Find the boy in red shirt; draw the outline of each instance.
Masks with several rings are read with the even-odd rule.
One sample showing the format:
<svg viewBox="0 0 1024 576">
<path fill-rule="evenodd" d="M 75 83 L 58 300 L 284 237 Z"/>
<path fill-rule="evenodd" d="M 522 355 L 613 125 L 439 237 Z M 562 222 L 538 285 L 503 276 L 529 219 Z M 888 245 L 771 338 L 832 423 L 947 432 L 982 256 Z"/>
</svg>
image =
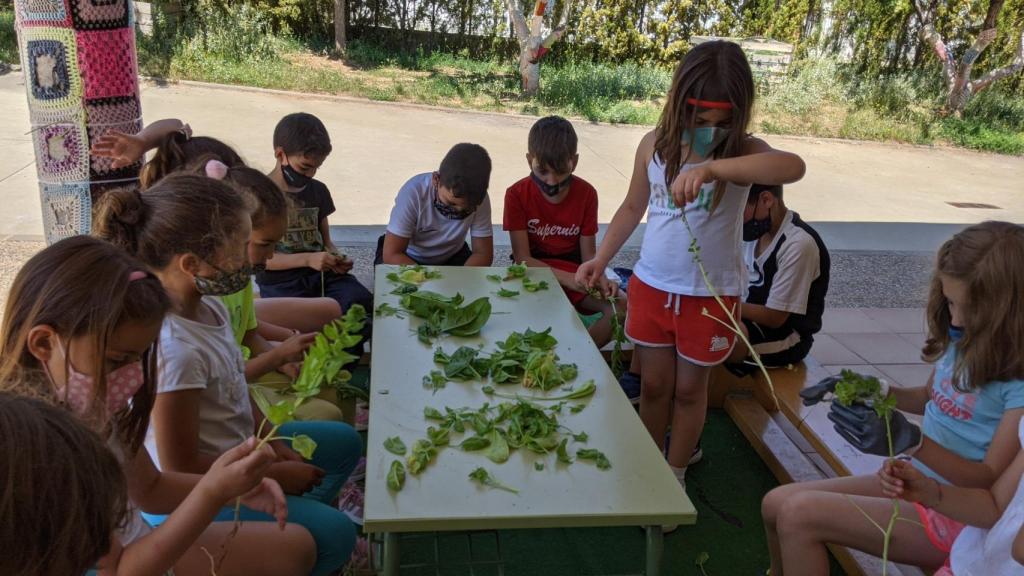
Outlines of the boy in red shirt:
<svg viewBox="0 0 1024 576">
<path fill-rule="evenodd" d="M 549 116 L 536 121 L 529 134 L 527 160 L 532 173 L 506 190 L 503 228 L 510 233 L 514 261 L 533 267 L 550 267 L 572 304 L 580 311 L 589 314 L 602 313 L 601 319 L 589 328 L 591 337 L 599 347 L 609 343 L 612 333 L 612 307 L 607 299 L 590 296 L 574 278 L 578 265 L 596 255 L 596 245 L 598 196 L 593 186 L 573 174 L 578 163 L 577 136 L 570 122 L 561 117 Z M 609 296 L 617 293 L 617 286 L 607 278 L 601 285 L 602 294 Z M 617 304 L 619 315 L 624 316 L 625 298 Z"/>
</svg>

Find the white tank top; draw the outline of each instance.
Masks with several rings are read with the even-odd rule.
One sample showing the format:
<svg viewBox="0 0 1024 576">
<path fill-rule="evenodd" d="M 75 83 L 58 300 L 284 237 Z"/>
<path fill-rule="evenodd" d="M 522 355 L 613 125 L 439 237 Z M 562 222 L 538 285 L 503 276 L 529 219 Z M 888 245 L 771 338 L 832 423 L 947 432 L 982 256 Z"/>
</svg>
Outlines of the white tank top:
<svg viewBox="0 0 1024 576">
<path fill-rule="evenodd" d="M 640 259 L 633 271 L 645 284 L 668 293 L 696 296 L 712 296 L 702 278 L 701 272 L 689 250 L 691 237 L 682 219 L 682 211 L 675 205 L 666 182 L 664 165 L 656 154 L 647 167 L 650 195 L 647 214 L 648 220 L 641 249 Z M 704 184 L 696 201 L 687 204 L 685 208 L 686 216 L 700 249 L 700 255 L 709 279 L 720 296 L 741 296 L 746 285 L 744 261 L 741 248 L 743 213 L 750 187 L 727 183 L 722 199 L 714 213 L 710 212 L 717 181 Z M 683 165 L 682 171 L 687 171 L 705 163 Z"/>
<path fill-rule="evenodd" d="M 1019 480 L 1016 492 L 1001 517 L 991 529 L 986 529 L 969 526 L 965 527 L 955 541 L 950 554 L 950 562 L 953 573 L 957 576 L 1019 576 L 1024 574 L 1024 568 L 1013 559 L 1011 554 L 1013 542 L 1024 521 L 1024 476 Z M 1019 424 L 1019 440 L 1024 446 L 1024 419 Z"/>
</svg>

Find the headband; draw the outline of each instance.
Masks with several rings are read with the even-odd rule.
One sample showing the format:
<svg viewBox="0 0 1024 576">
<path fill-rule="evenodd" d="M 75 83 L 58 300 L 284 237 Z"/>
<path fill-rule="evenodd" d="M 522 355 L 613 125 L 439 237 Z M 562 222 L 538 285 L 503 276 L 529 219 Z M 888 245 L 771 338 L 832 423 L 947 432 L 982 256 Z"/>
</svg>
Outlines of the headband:
<svg viewBox="0 0 1024 576">
<path fill-rule="evenodd" d="M 702 108 L 730 110 L 734 107 L 730 102 L 722 101 L 701 100 L 694 98 L 689 98 L 685 101 L 689 104 Z"/>
</svg>

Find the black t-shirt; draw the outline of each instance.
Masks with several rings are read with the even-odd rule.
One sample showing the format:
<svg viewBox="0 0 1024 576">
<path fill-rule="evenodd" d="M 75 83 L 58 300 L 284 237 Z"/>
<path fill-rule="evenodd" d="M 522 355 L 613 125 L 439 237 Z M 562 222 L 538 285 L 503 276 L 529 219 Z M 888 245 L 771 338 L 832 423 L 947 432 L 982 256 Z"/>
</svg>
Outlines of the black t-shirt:
<svg viewBox="0 0 1024 576">
<path fill-rule="evenodd" d="M 298 192 L 284 192 L 289 201 L 288 222 L 287 231 L 275 248 L 275 252 L 287 254 L 310 253 L 324 251 L 324 243 L 320 230 L 320 222 L 336 211 L 329 189 L 321 182 L 314 179 L 305 188 Z M 304 267 L 295 269 L 267 271 L 257 276 L 257 283 L 262 284 L 272 284 L 286 282 L 309 273 L 312 268 Z"/>
<path fill-rule="evenodd" d="M 774 329 L 763 327 L 764 341 L 783 340 L 795 331 L 800 335 L 801 340 L 810 340 L 821 328 L 830 273 L 830 257 L 827 249 L 817 232 L 799 217 L 796 212 L 789 211 L 774 240 L 761 255 L 754 257 L 756 242 L 746 243 L 746 259 L 748 266 L 748 282 L 747 303 L 767 306 L 772 309 L 790 312 L 787 320 L 781 327 Z"/>
</svg>

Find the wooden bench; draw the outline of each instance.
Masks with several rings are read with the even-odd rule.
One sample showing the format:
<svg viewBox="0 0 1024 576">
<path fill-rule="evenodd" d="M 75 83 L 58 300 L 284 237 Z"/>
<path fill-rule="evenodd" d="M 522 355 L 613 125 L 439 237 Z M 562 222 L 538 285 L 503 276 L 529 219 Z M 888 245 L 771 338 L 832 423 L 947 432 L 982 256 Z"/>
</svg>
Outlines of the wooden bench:
<svg viewBox="0 0 1024 576">
<path fill-rule="evenodd" d="M 720 366 L 713 371 L 709 391 L 709 405 L 724 408 L 779 481 L 783 483 L 817 480 L 832 477 L 875 473 L 881 465 L 883 458 L 863 454 L 851 446 L 837 434 L 827 416 L 830 406 L 824 402 L 812 407 L 805 407 L 798 393 L 806 386 L 813 385 L 830 374 L 811 358 L 791 369 L 774 369 L 769 371 L 775 393 L 774 398 L 763 375 L 759 372 L 740 379 Z M 830 546 L 831 551 L 847 574 L 872 576 L 883 573 L 881 559 L 860 552 L 837 546 Z M 919 568 L 889 563 L 888 574 L 895 576 L 924 576 Z"/>
</svg>

